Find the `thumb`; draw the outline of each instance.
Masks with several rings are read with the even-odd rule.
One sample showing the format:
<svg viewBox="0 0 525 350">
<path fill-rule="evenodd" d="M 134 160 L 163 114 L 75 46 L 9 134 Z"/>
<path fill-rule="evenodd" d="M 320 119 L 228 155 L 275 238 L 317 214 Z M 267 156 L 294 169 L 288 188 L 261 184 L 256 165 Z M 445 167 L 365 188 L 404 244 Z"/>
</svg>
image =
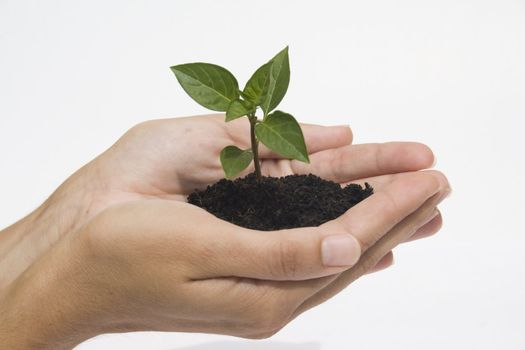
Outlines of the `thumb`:
<svg viewBox="0 0 525 350">
<path fill-rule="evenodd" d="M 346 232 L 329 234 L 317 227 L 300 228 L 274 231 L 259 231 L 244 229 L 226 232 L 222 235 L 215 234 L 216 239 L 223 241 L 213 246 L 224 248 L 216 250 L 216 254 L 207 255 L 206 269 L 209 274 L 212 270 L 216 277 L 233 276 L 269 280 L 301 280 L 312 279 L 340 273 L 354 265 L 358 260 L 361 254 L 361 248 L 358 240 Z M 219 251 L 223 249 L 227 251 Z"/>
</svg>

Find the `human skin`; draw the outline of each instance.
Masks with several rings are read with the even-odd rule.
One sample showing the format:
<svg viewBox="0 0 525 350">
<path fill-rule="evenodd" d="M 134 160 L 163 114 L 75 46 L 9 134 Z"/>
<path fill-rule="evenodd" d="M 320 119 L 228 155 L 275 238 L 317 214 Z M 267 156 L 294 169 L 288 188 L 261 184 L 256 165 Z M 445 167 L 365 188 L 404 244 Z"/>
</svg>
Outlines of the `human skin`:
<svg viewBox="0 0 525 350">
<path fill-rule="evenodd" d="M 242 228 L 219 219 L 202 209 L 186 203 L 185 198 L 192 191 L 217 181 L 224 176 L 218 159 L 220 149 L 232 143 L 245 148 L 249 146 L 247 121 L 241 119 L 225 124 L 223 114 L 150 121 L 132 128 L 112 147 L 71 176 L 44 204 L 28 216 L 0 233 L 0 348 L 21 349 L 66 349 L 100 333 L 148 330 L 219 333 L 249 338 L 263 338 L 272 335 L 299 314 L 329 298 L 365 273 L 386 267 L 392 262 L 391 249 L 401 242 L 434 234 L 442 223 L 436 207 L 450 190 L 446 177 L 437 171 L 417 171 L 430 167 L 434 158 L 428 147 L 417 143 L 398 143 L 351 145 L 352 133 L 348 127 L 302 126 L 310 154 L 311 164 L 282 159 L 264 147 L 260 147 L 261 167 L 264 175 L 278 176 L 311 173 L 340 183 L 369 181 L 376 193 L 337 219 L 316 227 L 264 232 Z M 326 258 L 323 242 L 327 237 L 344 245 L 350 241 L 352 251 L 341 259 Z M 253 166 L 240 175 L 253 171 Z"/>
</svg>

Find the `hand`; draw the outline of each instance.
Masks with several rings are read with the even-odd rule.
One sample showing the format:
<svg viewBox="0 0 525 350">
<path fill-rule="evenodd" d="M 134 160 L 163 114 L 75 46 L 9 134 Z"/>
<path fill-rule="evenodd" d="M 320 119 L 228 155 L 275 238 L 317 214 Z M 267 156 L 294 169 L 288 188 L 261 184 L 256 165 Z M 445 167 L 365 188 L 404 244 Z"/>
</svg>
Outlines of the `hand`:
<svg viewBox="0 0 525 350">
<path fill-rule="evenodd" d="M 164 198 L 186 202 L 187 195 L 197 188 L 201 189 L 225 177 L 219 161 L 219 154 L 223 147 L 232 144 L 244 149 L 250 147 L 249 124 L 245 117 L 226 123 L 223 114 L 213 115 L 148 121 L 132 128 L 110 149 L 100 157 L 98 184 L 105 189 L 94 203 L 98 205 L 98 210 L 89 210 L 93 214 L 113 204 L 141 198 Z M 364 184 L 364 178 L 375 176 L 420 170 L 431 166 L 435 158 L 428 146 L 412 142 L 394 142 L 379 144 L 352 145 L 353 135 L 351 129 L 346 126 L 329 127 L 301 123 L 312 163 L 308 164 L 294 160 L 284 159 L 261 144 L 259 147 L 262 175 L 278 177 L 293 174 L 313 174 L 345 185 L 352 181 Z M 437 216 L 408 240 L 426 237 L 438 231 L 441 226 L 441 215 Z M 392 254 L 388 253 L 376 266 L 371 267 L 370 272 L 381 270 L 392 263 Z M 254 171 L 253 163 L 241 173 L 240 177 Z"/>
<path fill-rule="evenodd" d="M 0 267 L 9 266 L 0 277 L 0 290 L 7 287 L 23 271 L 53 246 L 60 238 L 82 226 L 98 213 L 113 205 L 139 199 L 154 198 L 170 199 L 186 202 L 186 196 L 196 188 L 202 188 L 225 177 L 219 161 L 219 153 L 224 146 L 234 144 L 245 148 L 249 147 L 249 124 L 245 117 L 226 123 L 223 114 L 148 121 L 131 128 L 116 144 L 74 174 L 40 207 L 27 217 L 8 229 L 9 234 L 0 235 Z M 260 145 L 261 167 L 264 175 L 278 176 L 313 173 L 327 179 L 342 183 L 370 176 L 418 170 L 431 166 L 434 158 L 428 147 L 417 143 L 397 143 L 352 145 L 352 132 L 348 126 L 327 127 L 315 125 L 302 124 L 311 161 L 309 165 L 298 161 L 283 159 Z M 253 170 L 253 165 L 240 174 L 242 176 Z M 384 259 L 378 267 L 384 266 L 388 261 Z M 20 259 L 19 252 L 24 252 L 24 259 Z"/>
<path fill-rule="evenodd" d="M 136 146 L 141 144 L 145 145 L 142 149 L 147 149 L 148 143 L 152 148 L 151 154 L 165 154 L 169 147 L 161 147 L 164 143 L 162 137 L 156 142 L 147 142 L 154 136 L 160 133 L 159 129 L 167 129 L 168 123 L 175 124 L 177 120 L 148 122 L 136 127 L 129 132 L 109 150 L 75 174 L 38 210 L 29 217 L 10 228 L 0 236 L 0 253 L 7 252 L 7 258 L 0 260 L 0 269 L 11 272 L 15 266 L 22 266 L 21 260 L 31 267 L 14 283 L 10 287 L 0 291 L 4 296 L 0 300 L 8 300 L 12 299 L 15 290 L 21 292 L 14 294 L 18 299 L 23 299 L 24 293 L 19 291 L 34 290 L 35 282 L 38 287 L 45 286 L 47 291 L 55 291 L 50 295 L 42 295 L 41 301 L 48 297 L 54 296 L 52 300 L 67 301 L 67 295 L 60 297 L 62 293 L 57 293 L 58 289 L 50 288 L 55 284 L 45 280 L 50 274 L 58 276 L 57 271 L 70 272 L 79 264 L 83 264 L 87 261 L 82 254 L 71 256 L 77 249 L 67 249 L 58 247 L 70 247 L 87 246 L 73 242 L 84 241 L 77 238 L 87 235 L 75 234 L 64 237 L 65 233 L 73 232 L 98 213 L 108 207 L 120 203 L 132 201 L 142 198 L 159 198 L 180 199 L 179 204 L 174 201 L 169 201 L 170 205 L 178 205 L 184 208 L 180 212 L 184 218 L 184 210 L 198 210 L 207 216 L 224 223 L 200 209 L 189 205 L 183 202 L 181 194 L 191 192 L 191 187 L 199 183 L 200 175 L 184 175 L 179 163 L 174 163 L 173 170 L 177 177 L 171 188 L 164 191 L 158 191 L 164 186 L 157 186 L 164 183 L 161 179 L 168 179 L 160 166 L 158 171 L 149 172 L 149 169 L 156 169 L 147 165 L 161 164 L 160 157 L 147 157 L 148 152 L 144 152 L 141 160 L 141 147 Z M 314 126 L 306 126 L 305 131 L 306 140 L 311 152 L 312 163 L 308 165 L 293 161 L 278 160 L 267 150 L 262 149 L 263 155 L 263 171 L 274 176 L 285 175 L 292 172 L 301 173 L 312 172 L 324 177 L 343 183 L 350 181 L 362 182 L 364 177 L 382 174 L 416 170 L 430 166 L 433 156 L 426 146 L 414 143 L 395 143 L 354 146 L 350 146 L 351 136 L 350 130 L 345 127 L 330 128 Z M 424 225 L 414 237 L 424 234 L 433 233 L 438 228 L 440 220 L 439 215 L 428 224 L 422 224 L 430 218 L 428 208 L 423 206 L 391 229 L 389 233 L 383 236 L 387 231 L 378 233 L 377 229 L 387 229 L 388 225 L 377 227 L 375 232 L 370 231 L 375 238 L 368 242 L 379 241 L 368 250 L 367 241 L 361 242 L 364 255 L 355 267 L 342 274 L 348 267 L 331 268 L 318 271 L 319 276 L 324 276 L 328 274 L 336 274 L 318 279 L 310 279 L 310 281 L 322 280 L 317 287 L 315 291 L 309 290 L 309 298 L 302 298 L 301 305 L 289 304 L 298 306 L 289 316 L 288 321 L 303 311 L 337 292 L 341 288 L 370 269 L 378 260 L 378 267 L 387 265 L 389 257 L 388 252 L 394 246 L 404 240 L 409 239 L 417 227 Z M 22 259 L 16 260 L 17 254 L 20 258 L 20 250 L 7 248 L 17 248 L 13 233 L 35 225 L 43 230 L 40 236 L 44 236 L 44 241 L 49 242 L 48 246 L 36 244 L 36 247 L 41 249 L 41 253 L 30 254 Z M 268 326 L 256 328 L 264 333 L 255 334 L 250 332 L 246 333 L 239 333 L 240 336 L 255 337 L 262 337 L 277 329 L 276 325 L 286 323 L 283 313 L 276 316 L 270 312 Z M 126 317 L 119 319 L 117 314 L 109 323 L 109 328 L 81 327 L 73 333 L 69 328 L 69 335 L 78 333 L 82 331 L 99 332 L 113 328 L 123 329 L 137 327 L 131 323 L 121 324 Z M 56 224 L 52 230 L 44 231 L 41 224 L 51 221 L 53 214 L 62 214 L 61 218 L 69 218 L 61 223 L 68 223 L 69 230 L 63 230 Z M 393 183 L 401 183 L 393 178 L 408 174 L 401 174 L 394 176 L 386 176 L 374 177 L 367 180 L 378 190 L 390 179 Z M 78 309 L 76 317 L 66 317 L 67 313 L 63 309 L 68 303 L 59 302 L 55 311 L 66 319 L 85 319 L 90 313 L 86 307 L 81 315 Z M 155 232 L 160 229 L 153 227 L 144 227 L 137 224 L 137 232 Z M 149 187 L 150 191 L 139 185 L 143 182 L 139 179 L 152 179 L 151 183 L 156 185 Z M 117 250 L 110 250 L 106 258 L 112 261 L 119 257 Z M 217 156 L 212 160 L 222 176 L 222 172 L 218 162 L 218 153 L 224 144 L 217 147 Z M 31 305 L 25 300 L 21 303 L 12 302 L 0 305 L 0 308 L 10 305 Z M 140 161 L 132 163 L 126 160 L 126 155 L 132 155 Z M 202 324 L 195 324 L 195 330 L 200 331 L 207 331 Z M 302 241 L 305 236 L 298 233 L 294 242 Z M 293 279 L 312 278 L 317 275 L 302 276 L 298 275 Z M 107 237 L 120 236 L 110 229 Z M 129 171 L 118 181 L 118 174 L 125 170 Z M 81 284 L 94 282 L 86 279 L 81 281 L 71 279 Z M 235 335 L 234 330 L 226 327 L 223 331 Z M 205 170 L 206 166 L 198 167 L 186 167 L 186 169 L 197 169 Z M 66 205 L 73 197 L 76 201 L 74 206 Z M 195 156 L 195 163 L 204 162 L 203 158 Z M 11 270 L 3 269 L 10 260 L 16 264 L 9 264 Z M 173 154 L 166 158 L 185 160 Z M 35 240 L 31 240 L 31 235 L 26 241 L 34 246 Z M 138 327 L 145 329 L 155 325 L 147 324 Z M 240 280 L 253 280 L 253 274 Z M 42 259 L 36 264 L 31 265 L 40 255 Z M 435 202 L 430 202 L 424 205 L 431 207 L 435 206 Z M 409 180 L 405 185 L 409 185 L 408 190 L 414 186 Z M 129 241 L 121 241 L 120 245 L 129 245 Z M 233 272 L 229 272 L 235 280 L 239 278 Z M 40 303 L 39 307 L 52 305 L 49 303 Z M 283 293 L 288 290 L 296 287 L 282 288 Z M 17 321 L 1 323 L 15 325 Z M 443 177 L 438 173 L 433 173 L 436 178 Z M 51 248 L 52 242 L 57 242 L 56 247 Z M 210 116 L 209 120 L 217 119 L 217 116 Z M 446 189 L 440 189 L 440 197 Z M 78 248 L 78 251 L 94 251 Z M 291 259 L 283 259 L 288 262 L 294 264 Z M 57 315 L 49 310 L 48 315 Z M 153 132 L 153 126 L 157 127 L 157 132 Z M 8 319 L 10 312 L 6 311 L 5 314 Z M 368 203 L 374 196 L 361 204 Z M 63 291 L 74 290 L 74 288 L 67 288 Z M 132 280 L 131 286 L 139 280 Z M 213 134 L 217 129 L 210 128 Z M 69 212 L 76 215 L 63 215 Z M 177 185 L 181 193 L 176 192 Z M 134 293 L 125 293 L 128 297 Z M 360 205 L 353 208 L 355 212 Z M 291 244 L 284 243 L 285 248 Z M 86 293 L 92 298 L 94 294 Z M 53 337 L 42 337 L 47 340 Z M 104 319 L 100 314 L 97 318 Z M 60 333 L 57 326 L 56 334 Z M 92 223 L 98 222 L 98 217 Z M 208 222 L 203 216 L 203 222 Z M 285 237 L 285 243 L 290 240 Z M 91 223 L 85 227 L 92 227 Z M 290 251 L 293 255 L 293 246 Z M 35 339 L 29 336 L 28 340 Z M 130 163 L 134 165 L 127 168 Z M 106 211 L 101 216 L 106 216 Z M 229 139 L 227 143 L 233 143 Z M 152 218 L 144 221 L 149 222 Z M 221 276 L 226 279 L 230 277 Z M 30 323 L 31 319 L 25 321 Z M 272 281 L 272 277 L 267 280 Z"/>
<path fill-rule="evenodd" d="M 101 156 L 98 168 L 99 182 L 106 190 L 106 201 L 121 202 L 123 198 L 131 199 L 155 197 L 185 201 L 187 195 L 197 188 L 201 189 L 223 178 L 224 174 L 219 161 L 219 154 L 223 147 L 234 144 L 243 149 L 250 147 L 249 132 L 249 123 L 245 117 L 226 123 L 223 114 L 148 121 L 136 126 L 126 133 L 117 143 Z M 399 172 L 420 170 L 431 165 L 434 158 L 432 152 L 423 144 L 404 142 L 351 146 L 353 136 L 349 127 L 345 126 L 328 127 L 308 124 L 301 124 L 311 159 L 310 165 L 294 160 L 284 159 L 261 144 L 259 150 L 263 175 L 278 177 L 293 174 L 313 173 L 337 182 L 344 183 L 354 179 Z M 253 162 L 240 176 L 254 172 Z"/>
<path fill-rule="evenodd" d="M 275 333 L 296 316 L 335 293 L 342 287 L 363 274 L 396 245 L 407 239 L 432 216 L 438 203 L 446 195 L 448 184 L 444 176 L 434 170 L 370 178 L 377 191 L 374 195 L 349 210 L 342 216 L 320 226 L 264 232 L 242 228 L 219 219 L 200 208 L 181 202 L 155 199 L 134 201 L 107 209 L 78 231 L 62 239 L 55 248 L 27 270 L 12 292 L 4 296 L 0 334 L 18 331 L 20 348 L 69 348 L 86 339 L 101 333 L 147 330 L 219 333 L 249 338 L 265 338 Z M 341 252 L 326 243 L 335 240 Z M 341 242 L 349 241 L 357 244 L 347 246 Z M 15 348 L 9 343 L 3 345 Z"/>
</svg>

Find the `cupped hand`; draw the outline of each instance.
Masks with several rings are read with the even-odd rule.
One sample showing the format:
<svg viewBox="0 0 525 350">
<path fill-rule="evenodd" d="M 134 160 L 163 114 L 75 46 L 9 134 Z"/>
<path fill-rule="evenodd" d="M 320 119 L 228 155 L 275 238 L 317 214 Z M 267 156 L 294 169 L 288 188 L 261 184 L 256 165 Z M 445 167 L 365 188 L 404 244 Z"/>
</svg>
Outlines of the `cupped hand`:
<svg viewBox="0 0 525 350">
<path fill-rule="evenodd" d="M 224 146 L 231 144 L 244 148 L 249 148 L 249 124 L 245 117 L 226 123 L 223 114 L 146 121 L 132 128 L 105 152 L 79 170 L 63 183 L 47 201 L 27 217 L 8 229 L 14 233 L 0 236 L 0 266 L 10 266 L 7 272 L 0 276 L 0 291 L 12 283 L 27 267 L 47 251 L 60 239 L 68 233 L 80 228 L 98 213 L 114 205 L 134 200 L 150 198 L 170 199 L 185 202 L 186 196 L 196 188 L 202 188 L 224 177 L 218 155 Z M 352 131 L 346 126 L 331 127 L 302 124 L 311 164 L 281 158 L 260 144 L 261 167 L 264 175 L 278 176 L 313 173 L 329 180 L 344 183 L 372 176 L 420 170 L 431 166 L 434 158 L 429 148 L 419 143 L 401 142 L 378 144 L 352 145 Z M 377 267 L 388 266 L 388 255 Z M 25 251 L 25 258 L 20 260 L 18 251 Z M 252 164 L 240 176 L 254 170 Z"/>
<path fill-rule="evenodd" d="M 223 178 L 224 174 L 219 159 L 219 154 L 223 147 L 233 144 L 245 149 L 250 147 L 248 119 L 242 118 L 226 123 L 223 114 L 154 120 L 142 123 L 132 128 L 114 145 L 100 156 L 96 161 L 99 187 L 103 189 L 101 193 L 107 201 L 114 203 L 129 199 L 148 198 L 153 197 L 186 201 L 186 196 L 197 188 L 201 189 Z M 301 124 L 311 159 L 311 165 L 294 160 L 284 159 L 261 144 L 259 150 L 263 175 L 280 177 L 291 174 L 313 173 L 340 183 L 344 183 L 350 180 L 378 175 L 417 170 L 431 166 L 434 154 L 425 146 L 417 143 L 394 143 L 351 146 L 353 134 L 348 126 L 335 126 L 331 127 L 307 124 Z M 253 163 L 238 176 L 243 176 L 254 170 Z"/>
<path fill-rule="evenodd" d="M 74 174 L 38 209 L 27 218 L 7 229 L 0 239 L 0 268 L 7 273 L 0 278 L 0 291 L 8 305 L 46 306 L 44 310 L 58 325 L 51 333 L 94 335 L 102 332 L 146 329 L 210 332 L 258 338 L 270 335 L 302 312 L 329 298 L 363 274 L 389 265 L 392 258 L 390 250 L 399 243 L 433 234 L 439 229 L 441 218 L 436 206 L 449 189 L 446 179 L 437 171 L 417 171 L 429 167 L 433 162 L 432 151 L 420 143 L 395 143 L 351 145 L 352 133 L 348 127 L 302 126 L 310 155 L 311 164 L 281 159 L 264 147 L 260 148 L 263 174 L 274 176 L 312 173 L 342 184 L 368 181 L 377 192 L 342 216 L 319 227 L 263 232 L 244 229 L 218 219 L 203 210 L 185 202 L 186 195 L 224 177 L 219 161 L 219 151 L 229 143 L 248 148 L 248 123 L 241 120 L 225 124 L 221 115 L 151 121 L 135 126 L 108 150 Z M 349 241 L 354 242 L 354 255 L 330 250 L 330 245 L 322 243 L 328 238 L 339 244 Z M 32 293 L 36 288 L 50 292 L 34 299 Z M 59 328 L 61 318 L 72 323 L 64 330 Z M 8 320 L 11 311 L 8 307 L 4 314 Z M 24 295 L 37 303 L 28 303 Z M 74 331 L 74 322 L 81 322 Z M 19 309 L 14 314 L 25 315 Z"/>
<path fill-rule="evenodd" d="M 224 174 L 218 157 L 223 147 L 234 144 L 243 149 L 250 148 L 249 123 L 245 117 L 226 123 L 224 119 L 224 113 L 200 116 L 153 120 L 139 124 L 132 128 L 113 146 L 93 162 L 92 167 L 96 167 L 98 195 L 84 220 L 111 205 L 141 198 L 163 198 L 186 202 L 187 195 L 197 188 L 201 189 L 223 178 Z M 296 160 L 284 159 L 261 144 L 259 148 L 262 175 L 278 177 L 293 174 L 314 174 L 342 185 L 375 176 L 419 170 L 433 166 L 434 158 L 432 151 L 425 145 L 413 142 L 398 142 L 352 145 L 353 135 L 349 126 L 324 126 L 301 123 L 311 161 L 310 165 Z M 422 238 L 436 232 L 440 227 L 442 217 L 438 216 L 409 240 Z M 392 255 L 388 254 L 371 272 L 387 267 L 392 261 Z M 238 176 L 246 175 L 254 170 L 253 163 Z"/>
<path fill-rule="evenodd" d="M 100 178 L 102 185 L 113 190 L 117 193 L 138 197 L 154 197 L 175 199 L 185 201 L 187 195 L 196 188 L 203 188 L 225 177 L 218 156 L 224 147 L 232 144 L 244 149 L 250 147 L 249 124 L 246 117 L 226 123 L 223 114 L 212 115 L 147 121 L 132 128 L 112 147 L 99 158 Z M 329 127 L 302 124 L 310 154 L 351 144 L 352 136 L 350 128 L 345 126 Z M 259 150 L 263 175 L 281 176 L 292 173 L 291 165 L 293 161 L 280 159 L 277 155 L 269 151 L 264 145 L 260 145 Z M 253 162 L 240 176 L 247 174 L 254 170 Z"/>
<path fill-rule="evenodd" d="M 272 335 L 301 313 L 325 300 L 365 273 L 398 244 L 408 239 L 434 216 L 438 204 L 447 194 L 449 186 L 445 177 L 437 171 L 421 171 L 367 178 L 376 189 L 375 194 L 347 211 L 344 215 L 320 226 L 272 231 L 259 231 L 242 228 L 219 219 L 200 208 L 177 201 L 159 199 L 139 200 L 115 206 L 102 212 L 81 229 L 67 236 L 49 253 L 27 271 L 14 292 L 6 295 L 7 305 L 18 305 L 17 309 L 5 308 L 6 326 L 31 330 L 28 341 L 40 335 L 51 343 L 70 347 L 83 340 L 101 333 L 149 330 L 217 333 L 249 338 L 264 338 Z M 38 324 L 54 324 L 54 328 L 43 335 L 33 319 L 18 318 L 12 315 L 26 315 L 27 309 L 39 312 Z"/>
<path fill-rule="evenodd" d="M 87 211 L 91 216 L 113 204 L 143 198 L 156 198 L 171 199 L 186 202 L 187 195 L 196 189 L 201 189 L 223 178 L 224 174 L 218 157 L 223 147 L 232 144 L 244 149 L 250 148 L 249 123 L 245 117 L 226 123 L 223 114 L 208 115 L 146 121 L 132 128 L 114 145 L 94 161 L 92 166 L 97 168 L 97 186 L 102 189 L 96 199 L 92 201 L 94 209 Z M 259 148 L 262 175 L 278 177 L 293 174 L 305 174 L 312 173 L 326 179 L 345 185 L 351 182 L 365 183 L 364 179 L 376 176 L 419 170 L 430 167 L 434 162 L 434 155 L 426 145 L 413 142 L 398 142 L 352 145 L 353 135 L 349 126 L 324 126 L 302 123 L 302 127 L 310 157 L 310 164 L 283 158 L 261 144 Z M 442 218 L 438 215 L 409 240 L 423 238 L 439 230 Z M 377 265 L 371 268 L 371 272 L 387 267 L 392 261 L 392 254 L 387 254 Z M 238 176 L 246 175 L 254 170 L 253 163 Z"/>
</svg>

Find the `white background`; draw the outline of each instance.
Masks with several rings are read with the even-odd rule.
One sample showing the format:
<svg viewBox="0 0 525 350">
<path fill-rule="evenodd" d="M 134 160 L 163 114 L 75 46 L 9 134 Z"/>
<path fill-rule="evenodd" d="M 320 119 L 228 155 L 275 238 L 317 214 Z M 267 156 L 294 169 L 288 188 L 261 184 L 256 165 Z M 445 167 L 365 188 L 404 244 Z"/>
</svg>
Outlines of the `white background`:
<svg viewBox="0 0 525 350">
<path fill-rule="evenodd" d="M 291 85 L 281 106 L 302 121 L 327 124 L 349 123 L 354 130 L 356 143 L 395 140 L 415 140 L 430 144 L 438 158 L 437 167 L 448 175 L 454 191 L 442 208 L 445 224 L 439 236 L 395 249 L 396 265 L 386 271 L 360 279 L 334 299 L 303 315 L 270 340 L 252 341 L 201 334 L 142 333 L 101 336 L 81 345 L 77 349 L 263 350 L 414 349 L 525 349 L 525 239 L 523 227 L 524 194 L 525 42 L 525 1 L 268 1 L 0 1 L 0 228 L 8 225 L 35 208 L 71 173 L 101 152 L 136 122 L 154 118 L 208 113 L 186 96 L 169 69 L 170 65 L 194 61 L 214 62 L 232 70 L 242 83 L 259 66 L 289 43 L 292 74 Z"/>
</svg>

